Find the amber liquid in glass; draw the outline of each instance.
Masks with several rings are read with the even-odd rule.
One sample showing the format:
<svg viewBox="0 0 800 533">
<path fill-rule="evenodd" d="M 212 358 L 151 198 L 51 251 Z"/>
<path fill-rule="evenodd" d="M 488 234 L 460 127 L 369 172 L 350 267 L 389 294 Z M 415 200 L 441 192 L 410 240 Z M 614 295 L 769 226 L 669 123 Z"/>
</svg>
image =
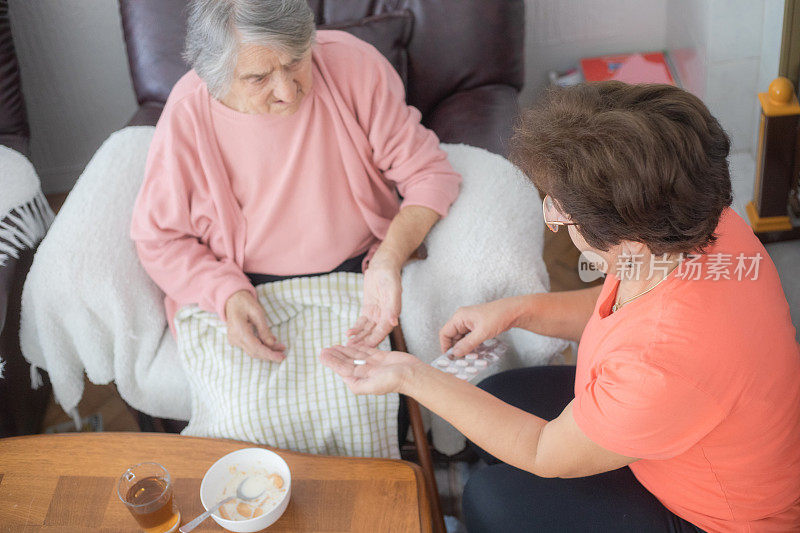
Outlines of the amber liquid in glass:
<svg viewBox="0 0 800 533">
<path fill-rule="evenodd" d="M 126 501 L 130 504 L 142 507 L 129 508 L 140 526 L 148 533 L 162 533 L 169 530 L 176 525 L 180 515 L 174 510 L 172 489 L 165 493 L 167 486 L 166 482 L 162 479 L 154 476 L 150 476 L 140 480 L 131 487 L 126 496 Z"/>
</svg>

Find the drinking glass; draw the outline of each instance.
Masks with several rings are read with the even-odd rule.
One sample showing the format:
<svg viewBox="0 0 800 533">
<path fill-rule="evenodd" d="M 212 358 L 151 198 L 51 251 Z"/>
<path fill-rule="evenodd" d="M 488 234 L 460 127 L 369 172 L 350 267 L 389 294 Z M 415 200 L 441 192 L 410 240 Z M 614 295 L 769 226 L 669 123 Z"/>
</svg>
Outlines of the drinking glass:
<svg viewBox="0 0 800 533">
<path fill-rule="evenodd" d="M 139 525 L 147 533 L 171 533 L 177 530 L 180 524 L 180 513 L 173 501 L 173 488 L 170 475 L 162 465 L 154 462 L 145 462 L 130 467 L 123 473 L 118 482 L 117 491 L 120 500 L 124 503 Z"/>
</svg>

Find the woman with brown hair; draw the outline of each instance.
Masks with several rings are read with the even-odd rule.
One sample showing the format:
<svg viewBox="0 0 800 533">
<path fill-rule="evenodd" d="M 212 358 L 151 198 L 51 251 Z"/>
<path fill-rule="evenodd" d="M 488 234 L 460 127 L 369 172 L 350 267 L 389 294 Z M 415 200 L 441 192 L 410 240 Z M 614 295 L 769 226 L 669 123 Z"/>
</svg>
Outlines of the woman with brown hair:
<svg viewBox="0 0 800 533">
<path fill-rule="evenodd" d="M 481 382 L 480 389 L 436 370 L 408 354 L 339 346 L 322 352 L 323 362 L 340 374 L 355 393 L 376 394 L 397 391 L 412 396 L 465 433 L 491 465 L 472 474 L 463 497 L 464 517 L 470 531 L 787 531 L 800 529 L 800 351 L 776 269 L 750 227 L 730 208 L 729 139 L 699 99 L 673 86 L 607 82 L 551 91 L 521 118 L 513 144 L 512 159 L 544 195 L 544 221 L 553 232 L 565 228 L 576 246 L 588 254 L 607 275 L 603 286 L 568 292 L 518 296 L 458 310 L 440 332 L 441 348 L 462 357 L 482 342 L 514 326 L 580 342 L 576 367 L 537 367 L 504 372 Z"/>
</svg>

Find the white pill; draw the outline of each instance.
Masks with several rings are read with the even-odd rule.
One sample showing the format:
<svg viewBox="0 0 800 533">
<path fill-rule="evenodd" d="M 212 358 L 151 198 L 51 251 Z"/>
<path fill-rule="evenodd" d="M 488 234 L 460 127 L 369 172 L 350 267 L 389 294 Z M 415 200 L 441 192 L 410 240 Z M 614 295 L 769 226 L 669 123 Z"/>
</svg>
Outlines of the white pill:
<svg viewBox="0 0 800 533">
<path fill-rule="evenodd" d="M 436 361 L 436 365 L 442 367 L 446 367 L 450 365 L 450 362 L 446 359 L 439 359 Z"/>
<path fill-rule="evenodd" d="M 474 353 L 468 353 L 470 354 L 466 354 L 464 358 L 469 361 L 473 361 L 479 358 L 478 354 Z"/>
<path fill-rule="evenodd" d="M 449 366 L 446 370 L 447 372 L 455 374 L 456 373 L 458 373 L 459 369 L 453 366 Z"/>
<path fill-rule="evenodd" d="M 354 365 L 365 365 L 366 363 L 366 361 L 362 359 L 354 359 L 353 362 Z"/>
<path fill-rule="evenodd" d="M 478 368 L 485 368 L 488 366 L 488 362 L 484 359 L 479 359 L 474 362 L 475 367 Z"/>
<path fill-rule="evenodd" d="M 492 348 L 496 346 L 499 342 L 498 340 L 494 339 L 489 339 L 483 343 L 484 346 L 488 348 Z"/>
<path fill-rule="evenodd" d="M 469 365 L 469 362 L 465 360 L 461 359 L 458 360 L 454 362 L 455 365 L 460 367 L 464 367 Z"/>
<path fill-rule="evenodd" d="M 456 374 L 456 377 L 463 380 L 467 380 L 469 377 L 467 374 L 463 373 L 460 373 Z"/>
<path fill-rule="evenodd" d="M 474 367 L 469 367 L 463 370 L 468 374 L 472 374 L 473 375 L 478 373 L 478 369 Z"/>
</svg>

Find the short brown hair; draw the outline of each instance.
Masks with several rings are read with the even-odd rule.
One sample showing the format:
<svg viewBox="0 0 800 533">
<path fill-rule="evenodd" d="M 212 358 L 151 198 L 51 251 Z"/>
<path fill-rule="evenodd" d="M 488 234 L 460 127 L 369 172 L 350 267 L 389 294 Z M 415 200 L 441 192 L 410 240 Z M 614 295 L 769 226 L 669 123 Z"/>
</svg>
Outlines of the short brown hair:
<svg viewBox="0 0 800 533">
<path fill-rule="evenodd" d="M 534 107 L 522 113 L 511 143 L 511 159 L 533 182 L 543 194 L 548 193 L 571 219 L 578 224 L 577 229 L 590 246 L 604 251 L 624 240 L 645 243 L 654 254 L 702 251 L 716 239 L 714 232 L 722 211 L 733 202 L 727 157 L 730 149 L 729 138 L 701 100 L 684 90 L 668 85 L 630 85 L 609 81 L 548 90 Z"/>
</svg>

